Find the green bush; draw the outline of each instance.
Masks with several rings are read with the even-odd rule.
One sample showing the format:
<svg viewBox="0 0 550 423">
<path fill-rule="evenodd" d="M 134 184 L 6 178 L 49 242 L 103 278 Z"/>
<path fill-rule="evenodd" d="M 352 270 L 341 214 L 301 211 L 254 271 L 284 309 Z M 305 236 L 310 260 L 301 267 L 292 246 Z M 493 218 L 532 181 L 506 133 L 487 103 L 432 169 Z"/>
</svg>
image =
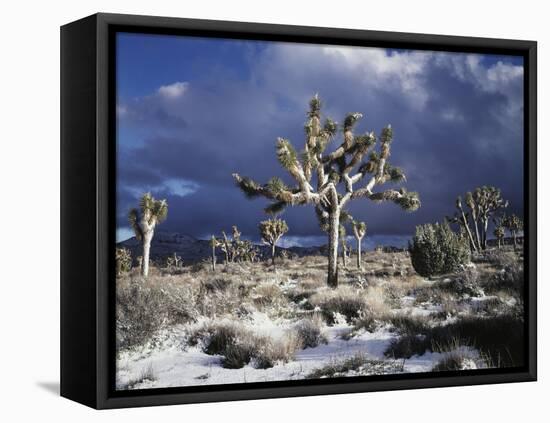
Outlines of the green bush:
<svg viewBox="0 0 550 423">
<path fill-rule="evenodd" d="M 417 273 L 422 276 L 429 277 L 435 275 L 449 273 L 457 270 L 463 265 L 470 261 L 470 251 L 467 238 L 453 232 L 447 222 L 440 224 L 429 224 L 417 226 L 415 235 L 412 242 L 409 246 L 412 264 Z"/>
</svg>

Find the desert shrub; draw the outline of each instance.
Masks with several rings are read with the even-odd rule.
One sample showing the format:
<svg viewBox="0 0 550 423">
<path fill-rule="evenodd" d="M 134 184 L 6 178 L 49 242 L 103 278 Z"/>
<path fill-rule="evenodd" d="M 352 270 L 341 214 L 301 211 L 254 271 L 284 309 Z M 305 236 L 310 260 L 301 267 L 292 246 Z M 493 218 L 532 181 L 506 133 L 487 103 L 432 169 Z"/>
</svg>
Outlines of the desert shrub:
<svg viewBox="0 0 550 423">
<path fill-rule="evenodd" d="M 196 345 L 201 341 L 203 351 L 210 355 L 222 355 L 222 367 L 234 369 L 241 368 L 252 361 L 256 368 L 266 368 L 273 367 L 278 361 L 287 362 L 292 359 L 299 346 L 298 338 L 295 333 L 289 332 L 280 338 L 274 339 L 270 337 L 258 335 L 249 329 L 236 322 L 225 322 L 217 323 L 207 323 L 197 328 L 188 335 L 188 345 Z"/>
<path fill-rule="evenodd" d="M 314 370 L 306 377 L 310 379 L 326 378 L 343 377 L 353 375 L 378 375 L 395 373 L 403 371 L 403 364 L 389 361 L 377 360 L 371 360 L 361 353 L 357 353 L 352 356 L 341 360 L 334 360 L 322 367 Z"/>
<path fill-rule="evenodd" d="M 116 310 L 117 320 L 116 324 L 117 342 L 117 348 L 122 349 L 127 348 L 143 344 L 150 340 L 162 326 L 166 318 L 166 313 L 164 303 L 164 297 L 160 291 L 149 287 L 143 286 L 139 283 L 124 284 L 119 283 L 117 287 Z"/>
<path fill-rule="evenodd" d="M 280 338 L 274 339 L 267 337 L 261 337 L 256 340 L 256 349 L 254 353 L 254 367 L 262 369 L 270 368 L 279 362 L 288 362 L 294 358 L 296 352 L 300 347 L 300 340 L 297 334 L 289 331 Z"/>
<path fill-rule="evenodd" d="M 265 306 L 278 304 L 283 298 L 283 294 L 280 287 L 274 283 L 264 283 L 255 287 L 252 294 L 255 303 L 259 305 Z"/>
<path fill-rule="evenodd" d="M 391 316 L 390 308 L 386 301 L 387 291 L 381 286 L 370 286 L 365 290 L 364 297 L 364 306 L 358 313 L 357 317 L 353 322 L 354 326 L 352 332 L 346 336 L 350 336 L 357 333 L 359 330 L 363 329 L 370 332 L 374 331 Z"/>
<path fill-rule="evenodd" d="M 453 323 L 441 326 L 418 328 L 418 333 L 410 332 L 404 336 L 393 341 L 384 354 L 389 357 L 400 358 L 409 358 L 414 354 L 420 355 L 427 351 L 441 351 L 442 346 L 457 343 L 461 345 L 469 345 L 481 351 L 487 357 L 488 361 L 499 367 L 521 366 L 524 362 L 524 325 L 522 319 L 514 315 L 501 315 L 490 317 L 466 317 Z"/>
<path fill-rule="evenodd" d="M 148 363 L 145 367 L 142 368 L 138 376 L 134 378 L 129 379 L 128 382 L 120 389 L 126 390 L 131 389 L 135 389 L 137 385 L 148 381 L 153 382 L 157 380 L 157 377 L 154 370 L 152 363 Z"/>
<path fill-rule="evenodd" d="M 316 294 L 310 298 L 311 304 L 315 307 L 319 307 L 322 315 L 329 324 L 334 324 L 336 320 L 337 315 L 341 315 L 345 317 L 346 321 L 351 322 L 358 317 L 360 312 L 365 309 L 366 303 L 364 298 L 361 293 L 347 286 L 341 286 L 337 289 L 331 290 L 325 290 Z"/>
<path fill-rule="evenodd" d="M 481 263 L 488 263 L 499 269 L 505 268 L 513 264 L 517 261 L 517 257 L 515 253 L 511 251 L 506 251 L 502 249 L 490 249 L 478 253 L 473 257 L 473 261 Z"/>
<path fill-rule="evenodd" d="M 522 263 L 516 261 L 496 273 L 486 280 L 483 285 L 487 290 L 492 292 L 502 290 L 508 290 L 514 292 L 519 298 L 523 299 L 524 285 L 524 267 Z"/>
<path fill-rule="evenodd" d="M 436 372 L 445 371 L 474 370 L 478 368 L 476 361 L 468 354 L 463 351 L 457 351 L 448 354 L 441 360 L 433 366 L 432 371 Z"/>
<path fill-rule="evenodd" d="M 384 354 L 387 356 L 395 359 L 400 358 L 409 358 L 415 355 L 422 355 L 429 349 L 430 345 L 425 335 L 414 335 L 406 334 L 397 339 L 393 340 Z"/>
<path fill-rule="evenodd" d="M 130 271 L 132 268 L 132 259 L 130 250 L 125 248 L 116 248 L 115 256 L 116 266 L 116 275 L 119 276 Z"/>
<path fill-rule="evenodd" d="M 453 291 L 460 295 L 464 295 L 472 297 L 477 297 L 485 295 L 480 283 L 480 278 L 479 273 L 476 268 L 472 265 L 473 266 L 465 266 L 452 278 L 451 283 Z"/>
<path fill-rule="evenodd" d="M 409 313 L 407 314 L 402 314 L 392 315 L 388 317 L 388 321 L 393 327 L 396 331 L 402 334 L 406 334 L 415 335 L 421 334 L 429 330 L 432 326 L 432 319 L 429 317 L 421 314 L 415 315 Z"/>
<path fill-rule="evenodd" d="M 227 291 L 227 289 L 231 286 L 232 282 L 232 280 L 231 279 L 223 278 L 214 278 L 214 279 L 207 281 L 203 282 L 203 285 L 207 292 Z"/>
<path fill-rule="evenodd" d="M 460 266 L 469 262 L 470 258 L 470 249 L 466 238 L 452 231 L 447 222 L 440 224 L 439 223 L 422 225 L 416 227 L 416 233 L 412 241 L 409 245 L 409 250 L 412 264 L 416 272 L 422 276 L 429 277 L 440 274 L 448 273 L 458 270 Z"/>
<path fill-rule="evenodd" d="M 224 368 L 233 369 L 242 368 L 252 360 L 256 356 L 257 347 L 254 343 L 255 339 L 252 337 L 249 338 L 241 339 L 237 342 L 227 344 L 227 345 L 223 352 L 223 357 L 222 364 Z"/>
<path fill-rule="evenodd" d="M 151 274 L 147 280 L 140 278 L 124 278 L 117 281 L 116 294 L 116 316 L 117 348 L 124 349 L 142 345 L 152 340 L 159 330 L 170 325 L 195 321 L 198 316 L 198 309 L 199 289 L 194 284 L 182 284 L 176 283 L 170 278 L 160 278 Z"/>
<path fill-rule="evenodd" d="M 317 318 L 306 319 L 302 319 L 296 324 L 294 328 L 296 332 L 300 345 L 301 349 L 308 348 L 313 348 L 323 343 L 327 344 L 327 340 L 322 331 L 322 322 Z"/>
</svg>

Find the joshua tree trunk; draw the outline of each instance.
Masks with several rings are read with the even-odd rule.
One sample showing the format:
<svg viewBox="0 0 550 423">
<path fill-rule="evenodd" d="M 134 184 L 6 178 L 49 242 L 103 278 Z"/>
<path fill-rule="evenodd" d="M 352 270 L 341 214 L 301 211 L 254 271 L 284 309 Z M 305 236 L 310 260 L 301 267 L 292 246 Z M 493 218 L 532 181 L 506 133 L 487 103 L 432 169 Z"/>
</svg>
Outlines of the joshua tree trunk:
<svg viewBox="0 0 550 423">
<path fill-rule="evenodd" d="M 271 257 L 272 265 L 275 266 L 275 257 L 276 247 L 274 242 L 271 247 Z"/>
<path fill-rule="evenodd" d="M 477 219 L 473 218 L 475 230 L 477 245 L 477 247 L 480 251 L 482 248 L 480 234 L 478 226 L 478 222 Z"/>
<path fill-rule="evenodd" d="M 215 272 L 216 268 L 216 259 L 215 246 L 213 243 L 212 248 L 212 271 Z"/>
<path fill-rule="evenodd" d="M 517 242 L 516 235 L 516 231 L 512 231 L 511 234 L 512 234 L 514 249 L 515 251 L 517 248 Z"/>
<path fill-rule="evenodd" d="M 143 237 L 143 255 L 141 271 L 142 276 L 147 277 L 148 275 L 149 269 L 150 247 L 154 232 L 155 231 L 151 230 L 147 232 L 144 232 Z"/>
<path fill-rule="evenodd" d="M 344 268 L 347 268 L 348 251 L 348 247 L 346 242 L 346 238 L 345 237 L 341 237 L 341 241 L 340 239 L 342 250 L 342 263 Z"/>
<path fill-rule="evenodd" d="M 328 267 L 327 286 L 334 288 L 338 286 L 338 248 L 339 228 L 340 224 L 339 220 L 340 214 L 338 210 L 330 213 L 329 220 L 329 242 L 328 263 Z"/>
<path fill-rule="evenodd" d="M 471 247 L 474 252 L 477 251 L 477 247 L 467 219 L 463 211 L 462 210 L 463 226 L 466 230 L 471 246 Z"/>
<path fill-rule="evenodd" d="M 483 224 L 482 243 L 482 247 L 485 251 L 487 248 L 487 239 L 488 223 L 488 219 L 483 219 Z"/>
<path fill-rule="evenodd" d="M 360 269 L 362 268 L 361 263 L 361 239 L 357 239 L 357 268 Z"/>
<path fill-rule="evenodd" d="M 499 237 L 498 242 L 498 249 L 501 249 L 501 240 Z"/>
</svg>

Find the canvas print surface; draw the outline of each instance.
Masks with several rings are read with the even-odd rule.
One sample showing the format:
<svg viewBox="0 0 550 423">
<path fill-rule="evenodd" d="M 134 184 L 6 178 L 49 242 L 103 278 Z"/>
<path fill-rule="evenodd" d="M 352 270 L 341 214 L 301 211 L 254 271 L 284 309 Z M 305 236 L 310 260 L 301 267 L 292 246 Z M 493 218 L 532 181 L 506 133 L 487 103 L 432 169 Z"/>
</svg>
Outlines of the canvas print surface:
<svg viewBox="0 0 550 423">
<path fill-rule="evenodd" d="M 416 373 L 438 373 L 516 367 L 524 365 L 524 275 L 523 262 L 524 168 L 524 66 L 522 57 L 126 33 L 116 34 L 116 390 L 127 390 Z"/>
</svg>

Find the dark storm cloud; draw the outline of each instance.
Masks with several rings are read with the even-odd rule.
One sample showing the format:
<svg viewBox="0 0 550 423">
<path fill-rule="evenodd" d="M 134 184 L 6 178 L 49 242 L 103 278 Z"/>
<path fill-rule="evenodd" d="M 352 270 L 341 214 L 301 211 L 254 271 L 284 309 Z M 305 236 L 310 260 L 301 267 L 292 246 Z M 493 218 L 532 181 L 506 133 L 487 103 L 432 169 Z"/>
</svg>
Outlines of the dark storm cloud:
<svg viewBox="0 0 550 423">
<path fill-rule="evenodd" d="M 522 67 L 497 62 L 487 67 L 479 56 L 438 53 L 388 53 L 383 50 L 273 44 L 269 48 L 257 51 L 245 78 L 231 77 L 209 80 L 203 75 L 200 81 L 175 81 L 148 96 L 119 102 L 119 142 L 118 187 L 119 227 L 125 226 L 126 210 L 135 203 L 139 193 L 148 190 L 169 200 L 169 217 L 162 229 L 206 237 L 237 224 L 244 234 L 256 239 L 257 222 L 266 216 L 261 212 L 266 203 L 262 200 L 246 200 L 233 183 L 231 173 L 237 171 L 262 183 L 275 174 L 289 181 L 273 155 L 277 136 L 289 138 L 299 150 L 303 144 L 303 128 L 308 99 L 318 91 L 324 101 L 324 113 L 341 122 L 347 112 L 361 111 L 366 117 L 357 125 L 357 132 L 374 130 L 378 133 L 389 122 L 394 129 L 391 163 L 402 167 L 407 173 L 406 188 L 420 192 L 423 206 L 415 213 L 404 213 L 392 204 L 376 204 L 366 201 L 352 203 L 350 210 L 357 219 L 367 221 L 370 235 L 409 236 L 417 224 L 439 220 L 452 213 L 456 196 L 481 185 L 490 184 L 500 187 L 516 212 L 522 213 L 523 175 Z M 293 236 L 313 239 L 321 234 L 311 207 L 295 207 L 284 212 Z"/>
</svg>

